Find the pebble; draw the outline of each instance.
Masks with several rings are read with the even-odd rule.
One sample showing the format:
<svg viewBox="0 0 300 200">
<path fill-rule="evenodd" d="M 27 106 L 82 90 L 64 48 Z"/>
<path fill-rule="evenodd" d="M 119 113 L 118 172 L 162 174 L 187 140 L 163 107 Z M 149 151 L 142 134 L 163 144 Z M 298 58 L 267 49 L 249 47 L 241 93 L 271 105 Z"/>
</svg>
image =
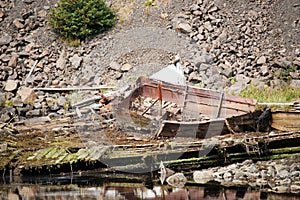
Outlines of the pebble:
<svg viewBox="0 0 300 200">
<path fill-rule="evenodd" d="M 17 94 L 20 96 L 22 103 L 27 104 L 33 103 L 35 101 L 36 97 L 35 93 L 33 89 L 28 87 L 23 86 L 18 89 Z"/>
<path fill-rule="evenodd" d="M 0 46 L 9 44 L 12 40 L 12 37 L 8 35 L 0 37 Z"/>
<path fill-rule="evenodd" d="M 70 58 L 70 62 L 71 62 L 73 68 L 75 69 L 79 69 L 79 68 L 81 64 L 83 59 L 77 54 L 76 54 Z"/>
<path fill-rule="evenodd" d="M 176 27 L 177 30 L 182 33 L 191 33 L 192 32 L 192 28 L 189 24 L 185 23 L 183 23 L 179 22 Z"/>
<path fill-rule="evenodd" d="M 4 90 L 8 92 L 11 92 L 17 89 L 19 82 L 20 81 L 14 80 L 7 80 Z"/>
<path fill-rule="evenodd" d="M 264 56 L 261 56 L 257 61 L 257 63 L 258 65 L 265 64 L 267 60 L 268 59 Z"/>
<path fill-rule="evenodd" d="M 132 65 L 128 63 L 127 63 L 123 65 L 122 64 L 121 71 L 124 72 L 128 72 L 132 67 Z"/>
</svg>

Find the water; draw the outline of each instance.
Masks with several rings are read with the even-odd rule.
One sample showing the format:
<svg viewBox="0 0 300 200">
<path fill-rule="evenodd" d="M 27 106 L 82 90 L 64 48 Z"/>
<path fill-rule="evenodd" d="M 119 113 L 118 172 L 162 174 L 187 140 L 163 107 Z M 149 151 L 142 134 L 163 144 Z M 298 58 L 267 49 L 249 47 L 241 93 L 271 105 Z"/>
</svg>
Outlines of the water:
<svg viewBox="0 0 300 200">
<path fill-rule="evenodd" d="M 265 199 L 272 200 L 277 199 L 296 200 L 300 200 L 300 195 L 277 194 L 265 192 L 255 189 L 245 187 L 235 188 L 225 188 L 215 184 L 207 185 L 198 185 L 188 184 L 183 188 L 173 188 L 167 185 L 161 185 L 158 183 L 152 184 L 151 177 L 143 176 L 136 177 L 132 176 L 105 175 L 80 176 L 58 176 L 52 177 L 47 176 L 29 177 L 21 177 L 7 178 L 3 178 L 0 183 L 0 200 L 17 200 L 21 199 L 28 200 L 37 200 L 41 199 L 54 200 L 84 199 L 85 200 L 145 200 L 157 200 L 161 199 L 168 200 L 213 200 L 254 199 Z"/>
</svg>

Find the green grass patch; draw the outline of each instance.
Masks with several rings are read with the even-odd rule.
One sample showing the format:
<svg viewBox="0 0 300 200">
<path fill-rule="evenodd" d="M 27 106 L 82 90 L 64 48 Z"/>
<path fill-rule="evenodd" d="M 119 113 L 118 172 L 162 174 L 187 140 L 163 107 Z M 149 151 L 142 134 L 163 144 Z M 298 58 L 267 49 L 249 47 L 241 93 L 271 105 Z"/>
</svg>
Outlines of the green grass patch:
<svg viewBox="0 0 300 200">
<path fill-rule="evenodd" d="M 289 86 L 276 89 L 268 88 L 270 87 L 258 88 L 256 85 L 252 84 L 245 89 L 241 92 L 240 96 L 249 98 L 253 98 L 257 99 L 258 102 L 290 102 L 293 100 L 299 99 L 300 97 L 300 89 L 298 88 L 289 87 Z"/>
</svg>

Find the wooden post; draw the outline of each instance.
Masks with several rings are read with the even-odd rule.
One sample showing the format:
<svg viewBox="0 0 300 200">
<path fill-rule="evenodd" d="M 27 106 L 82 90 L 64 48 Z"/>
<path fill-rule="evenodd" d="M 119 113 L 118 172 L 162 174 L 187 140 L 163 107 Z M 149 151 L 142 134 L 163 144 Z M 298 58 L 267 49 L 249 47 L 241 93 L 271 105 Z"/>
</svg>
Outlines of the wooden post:
<svg viewBox="0 0 300 200">
<path fill-rule="evenodd" d="M 162 84 L 160 81 L 158 84 L 158 93 L 159 107 L 159 116 L 162 116 Z"/>
</svg>

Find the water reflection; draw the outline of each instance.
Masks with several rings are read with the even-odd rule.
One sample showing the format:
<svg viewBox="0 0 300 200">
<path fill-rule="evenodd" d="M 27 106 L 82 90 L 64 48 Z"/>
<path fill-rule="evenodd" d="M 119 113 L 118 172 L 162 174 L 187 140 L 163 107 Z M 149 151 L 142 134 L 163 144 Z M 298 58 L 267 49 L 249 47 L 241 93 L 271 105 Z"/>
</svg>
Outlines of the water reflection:
<svg viewBox="0 0 300 200">
<path fill-rule="evenodd" d="M 72 179 L 55 177 L 51 180 L 55 182 L 45 182 L 46 179 L 34 179 L 27 180 L 22 183 L 9 183 L 11 184 L 0 183 L 0 200 L 17 200 L 22 199 L 31 200 L 36 199 L 59 200 L 79 199 L 90 200 L 154 200 L 162 199 L 165 200 L 211 200 L 256 199 L 277 199 L 300 200 L 300 197 L 293 195 L 284 195 L 261 192 L 257 190 L 252 190 L 248 188 L 223 188 L 215 185 L 205 186 L 187 186 L 180 189 L 167 186 L 153 185 L 150 186 L 144 183 L 139 182 L 135 183 L 117 182 L 108 182 L 103 179 L 97 181 L 97 177 L 91 178 Z M 34 180 L 38 183 L 32 183 Z"/>
</svg>

